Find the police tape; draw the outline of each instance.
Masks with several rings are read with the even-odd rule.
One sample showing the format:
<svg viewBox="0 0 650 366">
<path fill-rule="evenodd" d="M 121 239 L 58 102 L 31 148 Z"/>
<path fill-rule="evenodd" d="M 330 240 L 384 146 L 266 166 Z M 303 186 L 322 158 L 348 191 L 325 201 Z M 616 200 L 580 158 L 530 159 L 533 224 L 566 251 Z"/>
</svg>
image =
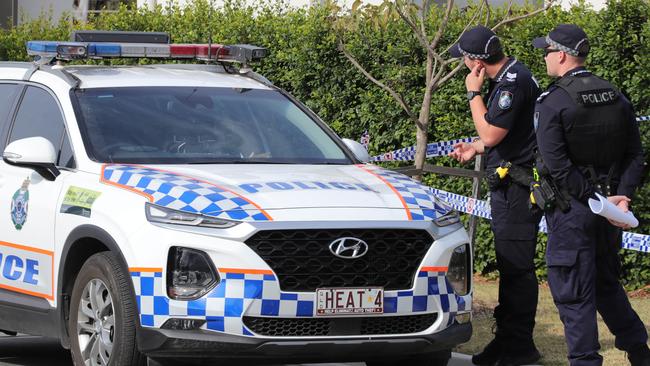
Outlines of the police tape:
<svg viewBox="0 0 650 366">
<path fill-rule="evenodd" d="M 477 137 L 470 137 L 466 138 L 463 138 L 447 141 L 436 142 L 427 144 L 426 155 L 427 158 L 441 156 L 446 156 L 454 150 L 454 145 L 463 142 L 470 142 Z M 384 154 L 371 157 L 371 162 L 392 161 L 411 161 L 415 159 L 416 149 L 416 145 L 388 152 Z"/>
<path fill-rule="evenodd" d="M 433 157 L 446 156 L 453 151 L 455 144 L 462 142 L 470 142 L 478 137 L 469 137 L 452 140 L 436 142 L 427 144 L 427 148 L 426 157 L 429 158 Z M 395 150 L 379 155 L 371 157 L 371 162 L 394 161 L 411 161 L 415 160 L 416 146 L 407 147 Z M 367 147 L 369 143 L 370 137 L 368 132 L 366 130 L 359 141 Z M 646 121 L 650 121 L 650 116 L 640 116 L 635 119 L 639 122 Z"/>
<path fill-rule="evenodd" d="M 438 189 L 430 188 L 433 194 L 445 202 L 454 209 L 461 212 L 487 219 L 491 219 L 490 204 L 486 201 L 464 196 Z M 629 232 L 623 232 L 622 248 L 646 253 L 650 253 L 650 235 L 641 234 Z M 539 231 L 547 234 L 547 225 L 544 217 L 539 226 Z"/>
</svg>

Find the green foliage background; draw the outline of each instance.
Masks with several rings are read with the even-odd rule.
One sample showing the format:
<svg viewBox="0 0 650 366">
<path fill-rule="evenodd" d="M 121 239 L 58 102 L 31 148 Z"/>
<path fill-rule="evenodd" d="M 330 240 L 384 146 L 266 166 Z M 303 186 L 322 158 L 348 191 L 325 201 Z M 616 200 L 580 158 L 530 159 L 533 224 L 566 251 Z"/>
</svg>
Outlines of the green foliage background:
<svg viewBox="0 0 650 366">
<path fill-rule="evenodd" d="M 170 32 L 174 43 L 207 43 L 209 37 L 220 43 L 250 43 L 268 47 L 272 55 L 256 68 L 277 85 L 289 91 L 317 113 L 341 136 L 357 139 L 365 129 L 371 134 L 370 153 L 376 154 L 415 144 L 415 127 L 398 105 L 388 94 L 365 79 L 337 50 L 337 38 L 345 39 L 346 46 L 372 74 L 403 94 L 407 102 L 417 111 L 423 95 L 425 54 L 411 31 L 400 21 L 385 21 L 379 8 L 365 7 L 357 17 L 348 18 L 348 28 L 336 27 L 332 6 L 294 10 L 283 0 L 247 5 L 238 0 L 230 1 L 220 8 L 211 11 L 208 0 L 197 0 L 189 7 L 158 7 L 154 10 L 121 8 L 116 13 L 105 13 L 84 24 L 74 22 L 68 17 L 55 21 L 46 15 L 12 29 L 0 31 L 0 60 L 28 60 L 24 43 L 29 40 L 68 40 L 72 29 L 91 29 Z M 541 54 L 530 46 L 531 38 L 548 33 L 557 23 L 575 23 L 583 27 L 591 38 L 592 50 L 588 60 L 592 71 L 612 81 L 630 97 L 639 115 L 650 115 L 650 5 L 648 0 L 610 0 L 606 9 L 597 12 L 582 4 L 566 11 L 556 7 L 543 14 L 500 28 L 499 33 L 508 54 L 515 56 L 530 67 L 543 86 L 550 84 Z M 432 102 L 430 142 L 475 135 L 464 96 L 463 71 L 437 91 Z M 630 290 L 650 283 L 650 254 L 621 250 L 625 284 Z M 475 271 L 485 274 L 491 274 L 496 266 L 489 221 L 481 220 L 475 251 Z M 455 9 L 439 50 L 443 50 L 453 43 L 470 19 L 476 7 L 471 5 L 464 9 Z M 650 234 L 650 187 L 647 183 L 636 196 L 633 209 L 643 224 L 635 232 Z M 424 176 L 425 183 L 453 192 L 470 195 L 471 180 L 433 175 Z M 544 260 L 545 235 L 540 234 L 537 264 L 539 278 L 545 277 Z M 434 34 L 443 10 L 433 6 L 427 26 L 428 34 Z M 504 16 L 505 8 L 491 9 L 488 24 L 495 24 Z M 642 138 L 646 149 L 650 148 L 650 123 L 641 123 Z M 438 158 L 429 162 L 440 165 L 457 166 L 450 158 Z M 528 6 L 516 6 L 510 11 L 515 15 L 532 8 Z"/>
</svg>

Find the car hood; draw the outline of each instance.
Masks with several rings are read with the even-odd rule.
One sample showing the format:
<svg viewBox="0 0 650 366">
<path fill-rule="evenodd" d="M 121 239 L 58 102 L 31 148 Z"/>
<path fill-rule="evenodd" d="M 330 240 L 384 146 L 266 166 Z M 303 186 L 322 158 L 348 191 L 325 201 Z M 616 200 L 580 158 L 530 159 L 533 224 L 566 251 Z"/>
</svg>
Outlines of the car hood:
<svg viewBox="0 0 650 366">
<path fill-rule="evenodd" d="M 102 181 L 146 196 L 152 202 L 159 205 L 189 212 L 198 212 L 212 216 L 231 219 L 259 221 L 279 219 L 302 220 L 376 219 L 389 220 L 431 220 L 447 213 L 450 209 L 438 200 L 429 188 L 401 174 L 372 165 L 301 165 L 255 164 L 165 165 L 149 166 L 112 164 L 103 166 L 101 177 Z"/>
</svg>

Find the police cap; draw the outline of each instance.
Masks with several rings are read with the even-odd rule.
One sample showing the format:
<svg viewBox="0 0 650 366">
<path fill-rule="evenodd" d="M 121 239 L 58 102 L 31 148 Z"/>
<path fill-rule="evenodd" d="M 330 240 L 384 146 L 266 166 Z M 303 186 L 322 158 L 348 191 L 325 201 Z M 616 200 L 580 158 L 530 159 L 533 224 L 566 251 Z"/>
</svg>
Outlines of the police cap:
<svg viewBox="0 0 650 366">
<path fill-rule="evenodd" d="M 588 54 L 590 47 L 586 33 L 579 27 L 573 24 L 560 24 L 553 29 L 547 36 L 535 38 L 532 43 L 535 48 L 545 48 L 549 47 L 555 49 L 566 52 L 570 55 L 584 57 Z"/>
<path fill-rule="evenodd" d="M 486 27 L 480 25 L 469 29 L 462 34 L 458 43 L 454 44 L 450 49 L 450 55 L 455 58 L 466 56 L 475 59 L 486 59 L 500 52 L 501 48 L 500 40 L 492 30 Z"/>
</svg>

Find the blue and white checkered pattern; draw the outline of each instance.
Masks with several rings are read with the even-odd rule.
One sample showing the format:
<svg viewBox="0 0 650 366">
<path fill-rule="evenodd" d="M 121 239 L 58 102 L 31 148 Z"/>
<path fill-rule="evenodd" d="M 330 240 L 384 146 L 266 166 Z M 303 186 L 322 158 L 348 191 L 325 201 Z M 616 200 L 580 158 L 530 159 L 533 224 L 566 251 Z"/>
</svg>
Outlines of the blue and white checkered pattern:
<svg viewBox="0 0 650 366">
<path fill-rule="evenodd" d="M 489 202 L 452 193 L 437 189 L 431 188 L 435 195 L 447 203 L 456 210 L 462 212 L 491 220 L 490 207 Z M 622 248 L 627 249 L 650 253 L 650 235 L 639 234 L 628 232 L 623 232 L 623 237 Z M 545 217 L 543 217 L 539 226 L 539 231 L 547 234 L 548 230 Z"/>
<path fill-rule="evenodd" d="M 430 188 L 434 195 L 449 205 L 456 210 L 484 218 L 490 219 L 491 217 L 489 204 L 485 201 L 479 200 L 438 189 Z"/>
<path fill-rule="evenodd" d="M 207 295 L 200 299 L 192 301 L 180 301 L 169 299 L 165 292 L 165 285 L 161 272 L 131 272 L 142 326 L 149 327 L 159 327 L 168 319 L 173 317 L 206 319 L 206 323 L 202 328 L 208 330 L 240 335 L 253 335 L 242 323 L 242 316 L 291 317 L 316 317 L 315 293 L 291 293 L 281 292 L 276 276 L 268 274 L 256 274 L 224 273 L 220 284 Z M 428 271 L 420 271 L 415 280 L 414 288 L 407 291 L 385 291 L 384 296 L 384 315 L 404 315 L 418 313 L 442 312 L 441 315 L 471 310 L 471 296 L 459 297 L 454 294 L 444 272 Z"/>
<path fill-rule="evenodd" d="M 411 215 L 412 220 L 432 220 L 449 212 L 449 208 L 444 206 L 436 197 L 433 193 L 430 187 L 423 185 L 407 176 L 372 165 L 360 165 L 361 168 L 376 175 L 381 177 L 386 182 L 395 188 L 404 201 Z"/>
<path fill-rule="evenodd" d="M 426 155 L 427 158 L 442 156 L 446 156 L 453 151 L 453 146 L 458 143 L 463 142 L 470 142 L 476 137 L 470 137 L 468 138 L 464 138 L 447 141 L 436 142 L 427 144 Z M 374 162 L 379 161 L 411 161 L 415 159 L 416 147 L 412 146 L 396 150 L 372 157 L 370 160 Z"/>
<path fill-rule="evenodd" d="M 233 192 L 212 184 L 178 174 L 145 167 L 129 165 L 105 165 L 101 180 L 132 190 L 140 191 L 151 197 L 153 203 L 166 207 L 192 213 L 201 213 L 206 215 L 228 219 L 248 221 L 269 221 L 269 216 L 247 199 Z"/>
<path fill-rule="evenodd" d="M 650 235 L 646 235 L 628 232 L 623 232 L 623 248 L 633 250 L 639 251 L 647 253 L 650 253 Z"/>
<path fill-rule="evenodd" d="M 468 138 L 462 138 L 453 140 L 429 143 L 427 147 L 426 157 L 429 158 L 433 157 L 446 156 L 453 151 L 453 146 L 458 143 L 463 142 L 470 142 L 478 137 L 470 137 Z M 416 146 L 412 146 L 403 148 L 387 152 L 383 154 L 371 157 L 371 161 L 375 162 L 388 161 L 413 161 L 415 158 L 416 150 Z M 650 121 L 650 116 L 640 116 L 636 118 L 636 122 Z"/>
</svg>

